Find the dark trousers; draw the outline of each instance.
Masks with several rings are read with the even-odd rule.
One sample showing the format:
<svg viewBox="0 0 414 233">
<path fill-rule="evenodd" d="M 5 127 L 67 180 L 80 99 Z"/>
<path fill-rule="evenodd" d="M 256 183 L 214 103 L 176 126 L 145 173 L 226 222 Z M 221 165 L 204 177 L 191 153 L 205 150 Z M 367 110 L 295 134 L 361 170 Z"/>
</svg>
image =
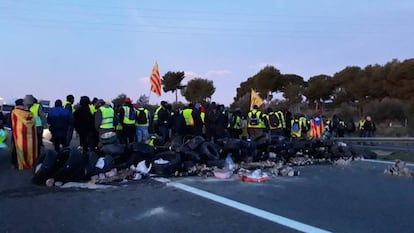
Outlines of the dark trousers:
<svg viewBox="0 0 414 233">
<path fill-rule="evenodd" d="M 165 126 L 158 126 L 156 132 L 158 135 L 162 137 L 162 142 L 160 142 L 162 145 L 169 140 L 169 131 L 167 127 Z"/>
<path fill-rule="evenodd" d="M 58 152 L 60 151 L 60 146 L 65 147 L 67 146 L 66 139 L 67 141 L 67 137 L 66 136 L 63 136 L 59 137 L 53 137 L 52 140 L 54 147 L 55 151 Z"/>
<path fill-rule="evenodd" d="M 89 151 L 94 149 L 94 136 L 93 132 L 77 132 L 79 133 L 79 137 L 80 145 L 83 149 L 84 154 L 85 153 Z"/>
<path fill-rule="evenodd" d="M 132 143 L 136 141 L 136 128 L 135 124 L 129 125 L 131 124 L 124 124 L 123 127 L 122 134 L 122 138 L 121 143 L 123 144 L 127 144 Z"/>
<path fill-rule="evenodd" d="M 69 126 L 67 134 L 65 141 L 66 145 L 65 143 L 64 147 L 69 146 L 70 146 L 71 141 L 73 136 L 74 128 L 73 126 Z"/>
<path fill-rule="evenodd" d="M 43 144 L 43 127 L 36 127 L 36 131 L 38 144 L 38 155 L 39 157 L 41 153 L 41 149 L 44 145 Z"/>
<path fill-rule="evenodd" d="M 240 137 L 240 133 L 241 135 L 242 131 L 241 129 L 229 129 L 230 137 L 233 138 L 239 139 Z"/>
</svg>

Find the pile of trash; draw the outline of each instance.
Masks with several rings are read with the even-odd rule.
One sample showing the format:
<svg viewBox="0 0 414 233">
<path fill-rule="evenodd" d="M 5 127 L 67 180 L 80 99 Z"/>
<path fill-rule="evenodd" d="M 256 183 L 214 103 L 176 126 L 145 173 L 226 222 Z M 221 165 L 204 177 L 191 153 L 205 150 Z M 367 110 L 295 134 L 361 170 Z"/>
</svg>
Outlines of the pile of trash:
<svg viewBox="0 0 414 233">
<path fill-rule="evenodd" d="M 180 138 L 175 138 L 166 145 L 158 146 L 152 146 L 141 143 L 134 143 L 127 145 L 116 143 L 115 134 L 105 139 L 103 144 L 98 151 L 92 151 L 84 153 L 75 148 L 65 148 L 57 153 L 51 150 L 47 151 L 37 161 L 32 181 L 38 185 L 58 186 L 68 182 L 87 181 L 96 184 L 109 184 L 127 180 L 139 180 L 147 177 L 149 173 L 159 176 L 191 176 L 214 177 L 222 179 L 230 177 L 234 174 L 238 174 L 243 181 L 251 182 L 255 179 L 258 183 L 265 181 L 271 176 L 296 176 L 300 173 L 292 167 L 316 164 L 332 164 L 340 160 L 352 161 L 355 157 L 362 156 L 369 158 L 375 158 L 375 154 L 355 150 L 351 147 L 341 142 L 300 140 L 294 141 L 281 137 L 269 137 L 265 135 L 246 140 L 227 138 L 219 140 L 216 144 L 198 136 L 187 140 Z"/>
<path fill-rule="evenodd" d="M 384 170 L 384 174 L 394 176 L 408 177 L 412 177 L 413 176 L 413 172 L 408 168 L 406 162 L 404 162 L 400 160 L 396 160 L 395 164 L 389 167 L 388 169 Z"/>
</svg>

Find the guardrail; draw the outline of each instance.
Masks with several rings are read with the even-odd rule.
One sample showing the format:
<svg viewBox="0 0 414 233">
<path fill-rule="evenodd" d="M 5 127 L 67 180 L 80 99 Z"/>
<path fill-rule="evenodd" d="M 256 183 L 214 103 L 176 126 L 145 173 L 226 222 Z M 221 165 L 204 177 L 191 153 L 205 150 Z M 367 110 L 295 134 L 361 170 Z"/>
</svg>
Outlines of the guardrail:
<svg viewBox="0 0 414 233">
<path fill-rule="evenodd" d="M 414 137 L 342 137 L 340 138 L 334 138 L 334 140 L 348 142 L 369 142 L 378 143 L 397 144 L 414 144 Z"/>
<path fill-rule="evenodd" d="M 333 138 L 337 141 L 342 141 L 352 145 L 352 146 L 357 147 L 364 148 L 372 150 L 395 151 L 403 151 L 414 152 L 414 137 L 345 137 L 341 138 Z"/>
</svg>

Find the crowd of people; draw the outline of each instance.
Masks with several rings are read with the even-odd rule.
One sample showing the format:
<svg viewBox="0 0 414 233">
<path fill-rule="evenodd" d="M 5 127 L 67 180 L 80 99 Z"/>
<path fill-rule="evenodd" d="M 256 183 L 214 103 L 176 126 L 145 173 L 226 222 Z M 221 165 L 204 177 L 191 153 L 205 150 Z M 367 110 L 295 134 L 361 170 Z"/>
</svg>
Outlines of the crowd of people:
<svg viewBox="0 0 414 233">
<path fill-rule="evenodd" d="M 131 98 L 126 98 L 121 106 L 114 106 L 109 102 L 96 98 L 91 99 L 86 96 L 82 96 L 76 105 L 74 95 L 68 95 L 65 101 L 56 100 L 52 109 L 46 114 L 37 100 L 31 95 L 26 95 L 24 99 L 18 99 L 15 103 L 15 110 L 26 111 L 32 114 L 36 130 L 36 135 L 38 139 L 42 138 L 44 128 L 49 128 L 52 137 L 51 140 L 56 151 L 70 145 L 75 130 L 79 137 L 79 146 L 84 152 L 97 149 L 104 133 L 114 133 L 121 144 L 126 144 L 134 142 L 153 143 L 150 136 L 150 132 L 157 135 L 157 143 L 163 145 L 172 138 L 189 135 L 196 136 L 202 136 L 207 140 L 214 141 L 224 137 L 241 138 L 253 138 L 266 133 L 295 139 L 306 138 L 319 139 L 323 133 L 329 133 L 334 137 L 342 137 L 359 132 L 360 137 L 373 137 L 376 129 L 375 124 L 369 115 L 356 124 L 352 119 L 345 121 L 335 114 L 331 119 L 317 115 L 308 118 L 301 114 L 295 115 L 288 111 L 276 110 L 268 108 L 263 112 L 255 105 L 247 115 L 243 115 L 240 109 L 229 110 L 223 106 L 213 102 L 204 106 L 199 103 L 191 103 L 183 109 L 173 109 L 171 104 L 164 101 L 152 112 L 144 106 L 133 104 Z M 38 140 L 38 155 L 43 145 L 42 140 Z M 0 117 L 0 129 L 3 128 L 4 116 Z M 6 138 L 0 134 L 0 146 Z M 13 132 L 13 138 L 17 137 L 21 132 Z M 11 156 L 15 165 L 16 161 L 15 156 Z"/>
</svg>

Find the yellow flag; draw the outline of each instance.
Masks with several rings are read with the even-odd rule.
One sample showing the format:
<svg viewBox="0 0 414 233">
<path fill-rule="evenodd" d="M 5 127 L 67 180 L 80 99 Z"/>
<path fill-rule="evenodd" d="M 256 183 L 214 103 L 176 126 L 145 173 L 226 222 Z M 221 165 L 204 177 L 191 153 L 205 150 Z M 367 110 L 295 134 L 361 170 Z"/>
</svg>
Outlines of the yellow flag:
<svg viewBox="0 0 414 233">
<path fill-rule="evenodd" d="M 251 97 L 250 110 L 254 108 L 252 107 L 256 105 L 259 107 L 263 104 L 263 101 L 261 97 L 252 89 L 251 92 Z"/>
</svg>

